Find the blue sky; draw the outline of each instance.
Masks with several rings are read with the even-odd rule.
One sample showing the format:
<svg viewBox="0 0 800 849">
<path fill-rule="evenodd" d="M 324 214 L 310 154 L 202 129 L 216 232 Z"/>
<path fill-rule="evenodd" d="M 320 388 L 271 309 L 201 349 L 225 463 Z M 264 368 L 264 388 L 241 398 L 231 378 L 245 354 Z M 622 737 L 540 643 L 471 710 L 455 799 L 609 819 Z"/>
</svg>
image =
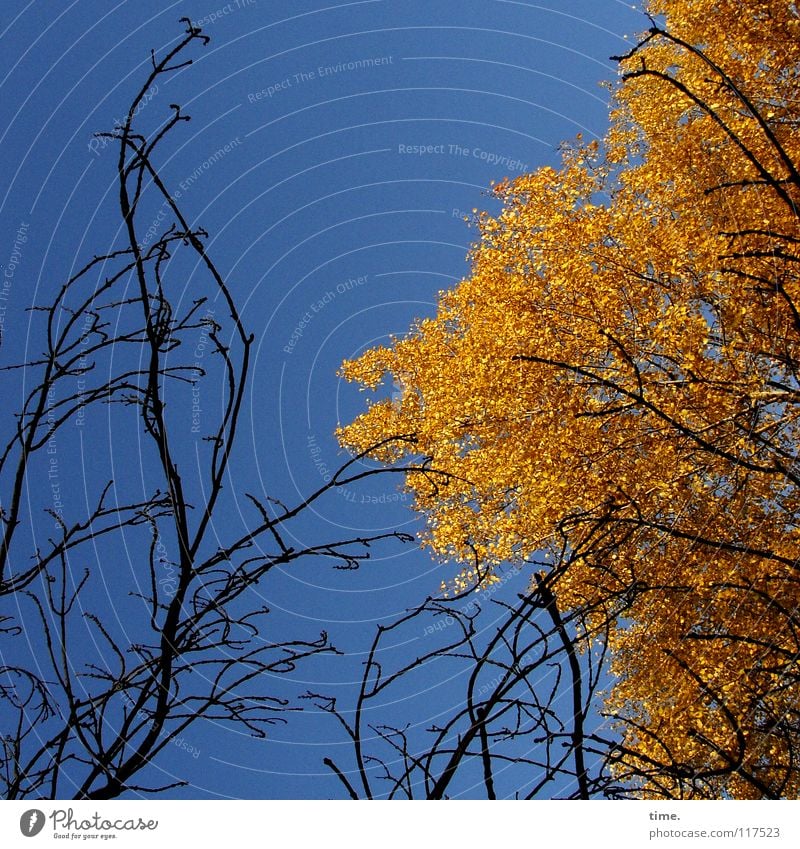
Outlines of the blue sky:
<svg viewBox="0 0 800 849">
<path fill-rule="evenodd" d="M 92 136 L 120 119 L 147 70 L 151 47 L 160 55 L 181 33 L 180 16 L 196 21 L 212 39 L 190 67 L 161 82 L 142 108 L 142 120 L 161 120 L 171 103 L 180 103 L 193 120 L 177 128 L 157 164 L 192 222 L 210 232 L 209 249 L 228 281 L 255 342 L 251 385 L 224 509 L 217 518 L 227 529 L 250 520 L 243 492 L 267 493 L 290 503 L 314 488 L 345 459 L 332 432 L 363 408 L 364 396 L 336 376 L 341 361 L 406 330 L 414 319 L 432 314 L 437 293 L 468 273 L 467 252 L 477 233 L 463 221 L 475 209 L 494 208 L 487 192 L 492 182 L 557 162 L 560 140 L 602 135 L 607 121 L 607 92 L 599 82 L 615 78 L 614 55 L 647 24 L 639 11 L 617 0 L 570 0 L 536 3 L 519 0 L 373 0 L 328 4 L 314 0 L 233 0 L 229 3 L 77 0 L 58 4 L 4 0 L 0 12 L 3 124 L 0 130 L 0 263 L 11 272 L 0 359 L 4 365 L 41 350 L 27 306 L 48 301 L 66 275 L 119 240 L 115 198 L 115 152 Z M 389 546 L 357 572 L 336 571 L 315 561 L 274 575 L 259 589 L 278 633 L 313 638 L 324 628 L 346 656 L 312 662 L 291 683 L 275 682 L 289 694 L 307 689 L 347 691 L 377 626 L 434 592 L 453 571 L 412 546 Z M 167 752 L 158 769 L 190 780 L 182 797 L 336 797 L 341 791 L 321 760 L 345 749 L 331 718 L 309 712 L 257 742 L 210 722 L 187 731 L 186 747 Z M 295 527 L 299 539 L 319 539 L 399 528 L 413 531 L 418 524 L 391 476 L 331 496 Z M 143 471 L 139 438 L 108 420 L 93 421 L 99 435 L 90 445 L 78 431 L 64 438 L 64 509 L 77 511 L 111 466 L 120 480 Z M 457 689 L 438 679 L 433 695 L 413 696 L 396 709 L 422 724 L 452 703 Z M 3 376 L 5 428 L 25 376 Z M 191 408 L 187 403 L 179 431 L 189 463 L 196 453 Z M 48 534 L 41 509 L 27 516 L 31 538 Z M 122 569 L 135 569 L 136 553 L 127 550 Z M 114 604 L 113 589 L 106 585 L 97 598 Z M 204 396 L 200 406 L 212 410 L 215 398 Z M 192 297 L 190 274 L 183 291 Z"/>
</svg>

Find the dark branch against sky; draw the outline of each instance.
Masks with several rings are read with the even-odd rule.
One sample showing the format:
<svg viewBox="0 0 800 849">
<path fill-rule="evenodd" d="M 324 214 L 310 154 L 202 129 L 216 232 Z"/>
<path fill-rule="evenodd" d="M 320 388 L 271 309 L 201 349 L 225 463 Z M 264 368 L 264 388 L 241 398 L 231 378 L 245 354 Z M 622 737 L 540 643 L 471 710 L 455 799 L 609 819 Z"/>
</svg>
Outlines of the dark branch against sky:
<svg viewBox="0 0 800 849">
<path fill-rule="evenodd" d="M 231 456 L 208 537 L 223 540 L 252 528 L 258 515 L 247 493 L 293 505 L 329 482 L 345 458 L 332 431 L 363 407 L 364 397 L 336 376 L 340 362 L 405 331 L 413 320 L 432 313 L 437 293 L 467 273 L 467 253 L 476 233 L 464 219 L 494 203 L 486 194 L 492 182 L 556 162 L 562 139 L 599 137 L 606 128 L 608 94 L 599 81 L 615 79 L 616 66 L 608 57 L 625 51 L 623 36 L 643 29 L 643 17 L 617 0 L 535 4 L 497 0 L 474 3 L 373 0 L 348 3 L 235 1 L 223 4 L 79 1 L 67 4 L 5 2 L 0 12 L 4 122 L 0 132 L 1 366 L 38 359 L 44 352 L 42 317 L 28 308 L 52 303 L 64 281 L 125 240 L 118 212 L 117 155 L 114 139 L 94 133 L 114 130 L 156 58 L 175 47 L 186 15 L 211 38 L 189 66 L 156 80 L 137 105 L 136 120 L 151 132 L 171 116 L 171 103 L 192 119 L 175 127 L 155 156 L 159 177 L 193 228 L 209 233 L 205 244 L 253 340 L 235 456 Z M 333 569 L 329 557 L 313 557 L 272 570 L 256 601 L 271 610 L 264 639 L 316 640 L 324 630 L 341 655 L 322 652 L 270 684 L 277 697 L 292 699 L 307 691 L 344 694 L 357 688 L 378 625 L 423 602 L 453 573 L 414 547 L 377 543 L 358 570 Z M 347 745 L 327 711 L 311 701 L 259 741 L 213 720 L 196 725 L 165 749 L 151 775 L 156 784 L 188 779 L 174 795 L 265 798 L 342 796 L 342 786 L 322 759 L 339 756 Z M 89 514 L 108 480 L 113 480 L 108 503 L 122 503 L 120 491 L 141 492 L 157 461 L 145 450 L 141 428 L 120 425 L 117 411 L 96 406 L 71 414 L 50 455 L 28 475 L 19 534 L 34 548 L 44 546 L 58 521 Z M 341 487 L 303 513 L 284 543 L 293 548 L 311 548 L 325 540 L 413 533 L 418 523 L 394 475 L 377 475 Z M 221 378 L 167 399 L 180 472 L 202 499 L 204 439 L 226 405 L 225 381 Z M 130 598 L 116 595 L 140 564 L 139 537 L 123 535 L 122 545 L 95 550 L 103 580 L 92 587 L 86 605 L 118 611 L 112 629 L 123 635 Z M 392 712 L 428 727 L 455 704 L 458 682 L 425 675 Z M 214 372 L 216 343 L 208 329 L 231 318 L 224 296 L 205 301 L 185 339 L 190 365 Z M 28 370 L 3 371 L 2 432 L 9 432 L 32 382 Z M 184 263 L 172 268 L 175 305 L 185 312 L 201 293 L 199 264 Z M 141 241 L 154 243 L 174 212 L 162 196 L 139 211 L 152 217 Z M 407 639 L 421 641 L 408 655 L 426 653 L 423 625 Z M 189 508 L 196 522 L 205 505 L 196 503 Z M 525 591 L 521 578 L 506 591 Z M 73 648 L 90 656 L 94 645 Z"/>
</svg>

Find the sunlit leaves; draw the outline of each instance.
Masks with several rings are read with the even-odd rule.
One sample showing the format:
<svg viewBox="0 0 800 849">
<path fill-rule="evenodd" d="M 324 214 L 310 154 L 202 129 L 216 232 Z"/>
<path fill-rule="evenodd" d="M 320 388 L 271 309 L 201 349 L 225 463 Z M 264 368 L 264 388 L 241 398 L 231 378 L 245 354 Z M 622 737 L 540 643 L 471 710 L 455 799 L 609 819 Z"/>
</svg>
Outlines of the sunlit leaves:
<svg viewBox="0 0 800 849">
<path fill-rule="evenodd" d="M 607 702 L 623 737 L 617 768 L 621 777 L 647 796 L 797 796 L 800 791 L 800 583 L 798 426 L 800 414 L 800 233 L 795 206 L 800 199 L 800 38 L 794 6 L 773 0 L 755 3 L 661 0 L 650 3 L 655 25 L 621 64 L 622 73 L 605 147 L 568 145 L 561 170 L 546 168 L 495 187 L 504 207 L 496 219 L 483 214 L 470 277 L 441 295 L 437 317 L 420 323 L 407 337 L 345 365 L 345 375 L 374 390 L 387 372 L 405 388 L 400 399 L 377 401 L 339 436 L 357 451 L 395 435 L 416 434 L 413 450 L 449 476 L 446 486 L 415 476 L 406 482 L 427 522 L 426 543 L 441 556 L 472 562 L 477 550 L 484 565 L 549 556 L 561 608 L 592 604 L 612 619 L 616 685 Z M 398 459 L 410 450 L 407 441 L 381 451 L 380 459 Z"/>
</svg>

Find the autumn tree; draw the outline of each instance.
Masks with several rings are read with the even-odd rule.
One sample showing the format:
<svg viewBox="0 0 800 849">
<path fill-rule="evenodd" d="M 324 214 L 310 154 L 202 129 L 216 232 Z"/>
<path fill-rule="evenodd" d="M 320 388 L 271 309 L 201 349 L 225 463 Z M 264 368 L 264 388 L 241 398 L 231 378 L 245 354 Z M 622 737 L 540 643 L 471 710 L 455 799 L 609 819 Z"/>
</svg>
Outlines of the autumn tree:
<svg viewBox="0 0 800 849">
<path fill-rule="evenodd" d="M 800 13 L 793 2 L 651 0 L 649 29 L 621 62 L 609 131 L 602 143 L 567 145 L 560 170 L 545 168 L 495 187 L 503 209 L 497 217 L 482 215 L 469 278 L 440 296 L 436 317 L 419 321 L 409 334 L 344 365 L 345 376 L 377 390 L 388 375 L 403 391 L 376 401 L 339 435 L 356 452 L 387 439 L 372 455 L 390 464 L 425 455 L 449 475 L 446 487 L 417 476 L 405 482 L 428 523 L 423 540 L 438 556 L 491 571 L 507 561 L 542 570 L 560 609 L 606 622 L 614 684 L 603 705 L 620 738 L 610 749 L 615 777 L 635 794 L 650 798 L 774 798 L 800 795 L 800 457 L 800 231 L 796 209 L 800 196 Z M 456 590 L 474 580 L 463 571 Z"/>
</svg>

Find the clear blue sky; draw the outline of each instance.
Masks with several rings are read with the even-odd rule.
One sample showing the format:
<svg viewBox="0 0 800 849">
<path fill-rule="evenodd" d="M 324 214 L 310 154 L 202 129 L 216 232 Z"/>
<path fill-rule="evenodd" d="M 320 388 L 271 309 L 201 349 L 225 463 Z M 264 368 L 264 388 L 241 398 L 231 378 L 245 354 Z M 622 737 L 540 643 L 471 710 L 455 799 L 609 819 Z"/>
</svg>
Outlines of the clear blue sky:
<svg viewBox="0 0 800 849">
<path fill-rule="evenodd" d="M 467 274 L 466 253 L 476 234 L 462 219 L 474 209 L 490 208 L 489 183 L 558 161 L 557 144 L 582 132 L 586 139 L 604 133 L 608 94 L 598 83 L 616 77 L 610 57 L 647 24 L 640 12 L 617 0 L 475 0 L 366 0 L 344 3 L 304 0 L 205 2 L 4 0 L 0 7 L 2 124 L 0 128 L 0 264 L 13 269 L 0 361 L 4 365 L 41 349 L 25 308 L 48 299 L 68 273 L 118 240 L 114 203 L 116 154 L 91 137 L 120 119 L 146 71 L 151 47 L 161 53 L 181 33 L 180 16 L 191 16 L 212 39 L 192 67 L 161 83 L 145 109 L 165 114 L 171 102 L 181 103 L 193 121 L 176 129 L 158 164 L 189 217 L 211 234 L 209 249 L 225 274 L 256 342 L 252 383 L 222 522 L 234 526 L 250 513 L 240 499 L 243 492 L 268 493 L 289 502 L 312 489 L 344 459 L 331 433 L 360 410 L 365 397 L 336 377 L 340 361 L 406 330 L 414 318 L 431 314 L 437 293 Z M 389 547 L 356 574 L 310 562 L 269 578 L 261 593 L 274 612 L 273 627 L 286 635 L 313 638 L 324 628 L 347 657 L 311 663 L 293 683 L 275 682 L 284 694 L 344 686 L 355 677 L 376 626 L 432 592 L 453 572 L 411 547 Z M 321 763 L 342 741 L 330 718 L 309 714 L 271 732 L 267 742 L 256 742 L 213 723 L 196 727 L 186 736 L 197 757 L 175 746 L 160 762 L 164 770 L 192 781 L 183 797 L 338 797 L 340 788 Z M 296 529 L 302 538 L 334 538 L 342 532 L 415 527 L 415 519 L 388 478 L 333 497 Z M 78 515 L 86 493 L 105 477 L 103 463 L 134 472 L 141 464 L 137 438 L 112 430 L 107 449 L 75 454 L 64 489 L 67 509 Z M 456 692 L 440 682 L 435 699 L 412 699 L 398 710 L 423 723 Z M 20 374 L 2 377 L 4 399 L 18 398 Z M 182 435 L 190 457 L 196 439 L 187 407 Z M 46 534 L 41 513 L 30 514 L 31 534 Z M 15 255 L 15 236 L 24 223 L 27 239 Z M 9 404 L 0 419 L 8 427 Z"/>
</svg>

